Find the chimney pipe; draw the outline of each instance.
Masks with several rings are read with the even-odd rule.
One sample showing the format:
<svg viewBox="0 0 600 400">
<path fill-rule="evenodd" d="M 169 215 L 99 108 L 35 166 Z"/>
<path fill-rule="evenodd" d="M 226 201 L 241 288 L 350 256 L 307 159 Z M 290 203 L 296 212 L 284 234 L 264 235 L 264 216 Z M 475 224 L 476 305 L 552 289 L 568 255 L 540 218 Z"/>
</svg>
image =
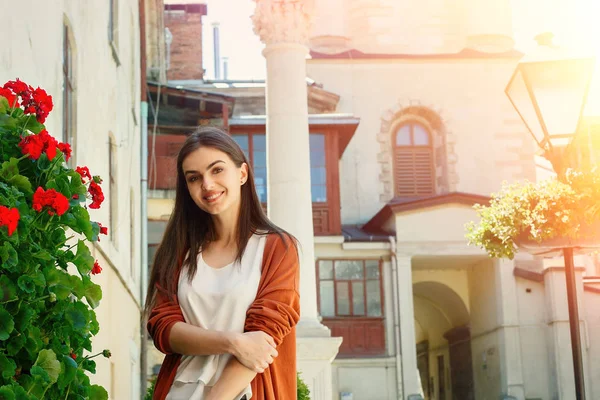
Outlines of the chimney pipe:
<svg viewBox="0 0 600 400">
<path fill-rule="evenodd" d="M 222 57 L 223 63 L 223 78 L 224 80 L 228 80 L 228 57 Z"/>
<path fill-rule="evenodd" d="M 220 44 L 220 24 L 216 22 L 217 23 L 213 23 L 213 28 L 214 50 L 214 72 L 215 80 L 221 80 L 221 67 Z"/>
</svg>

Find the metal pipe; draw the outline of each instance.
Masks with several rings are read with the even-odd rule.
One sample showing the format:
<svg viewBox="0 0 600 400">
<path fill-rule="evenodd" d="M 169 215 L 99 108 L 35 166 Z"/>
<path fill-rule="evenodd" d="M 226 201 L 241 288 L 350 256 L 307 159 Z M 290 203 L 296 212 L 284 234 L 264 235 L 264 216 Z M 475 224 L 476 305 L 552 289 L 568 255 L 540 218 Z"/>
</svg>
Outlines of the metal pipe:
<svg viewBox="0 0 600 400">
<path fill-rule="evenodd" d="M 569 318 L 574 376 L 575 380 L 576 400 L 585 400 L 585 388 L 581 347 L 580 327 L 578 311 L 577 294 L 577 290 L 572 248 L 563 248 L 563 254 L 565 265 Z"/>
<path fill-rule="evenodd" d="M 147 215 L 146 208 L 147 200 L 146 196 L 147 190 L 147 121 L 148 109 L 146 85 L 147 68 L 146 47 L 146 17 L 145 0 L 139 0 L 140 58 L 140 145 L 140 207 L 141 211 L 140 221 L 141 225 L 140 246 L 140 303 L 143 311 L 145 300 L 147 283 Z M 147 375 L 148 347 L 144 313 L 142 310 L 140 333 L 140 397 L 145 398 L 148 379 Z"/>
<path fill-rule="evenodd" d="M 214 75 L 216 80 L 221 79 L 221 67 L 220 44 L 220 28 L 219 23 L 213 23 L 213 35 L 214 57 Z"/>
<path fill-rule="evenodd" d="M 396 238 L 393 236 L 389 236 L 388 239 L 390 243 L 391 255 L 392 276 L 393 296 L 394 328 L 395 350 L 397 388 L 396 390 L 398 399 L 403 399 L 403 386 L 402 363 L 401 345 L 400 341 L 399 312 L 398 284 L 397 267 L 396 244 Z"/>
</svg>

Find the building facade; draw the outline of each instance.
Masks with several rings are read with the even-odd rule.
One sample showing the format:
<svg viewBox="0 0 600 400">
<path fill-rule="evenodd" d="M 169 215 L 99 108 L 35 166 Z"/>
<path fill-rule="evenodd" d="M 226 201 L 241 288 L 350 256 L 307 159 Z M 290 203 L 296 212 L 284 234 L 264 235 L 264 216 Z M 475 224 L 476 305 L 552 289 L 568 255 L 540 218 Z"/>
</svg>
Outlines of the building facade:
<svg viewBox="0 0 600 400">
<path fill-rule="evenodd" d="M 149 193 L 149 255 L 159 242 L 173 204 L 174 157 L 185 136 L 198 125 L 211 124 L 225 128 L 244 149 L 254 169 L 258 193 L 266 208 L 279 199 L 268 196 L 275 171 L 295 169 L 296 164 L 281 159 L 294 152 L 276 135 L 305 135 L 290 125 L 288 133 L 276 123 L 281 116 L 272 114 L 272 102 L 287 101 L 276 86 L 281 84 L 277 70 L 303 71 L 301 88 L 294 80 L 292 99 L 306 96 L 310 189 L 314 256 L 303 268 L 315 269 L 303 276 L 301 291 L 309 315 L 316 301 L 318 319 L 327 332 L 299 330 L 299 367 L 315 399 L 372 400 L 405 399 L 418 394 L 429 400 L 470 399 L 573 399 L 574 393 L 564 275 L 561 260 L 546 260 L 521 253 L 512 261 L 490 259 L 482 250 L 467 245 L 465 225 L 477 219 L 473 204 L 486 204 L 504 181 L 536 180 L 544 174 L 535 158 L 536 145 L 503 91 L 522 54 L 514 49 L 511 2 L 464 0 L 450 6 L 438 0 L 425 3 L 360 0 L 305 2 L 259 0 L 254 18 L 256 32 L 266 45 L 267 77 L 266 82 L 210 81 L 195 78 L 193 68 L 162 85 L 150 84 L 150 102 L 162 99 L 156 119 Z M 584 364 L 588 399 L 600 396 L 597 333 L 600 329 L 598 272 L 592 259 L 579 258 L 578 289 L 584 348 Z M 311 51 L 305 70 L 301 47 Z M 284 50 L 293 55 L 283 62 L 276 53 Z M 307 205 L 299 200 L 287 208 L 301 210 Z M 292 120 L 300 115 L 297 109 L 290 110 Z M 268 141 L 282 145 L 274 151 Z"/>
<path fill-rule="evenodd" d="M 91 247 L 91 253 L 104 270 L 93 278 L 103 289 L 103 299 L 96 310 L 100 331 L 93 341 L 94 350 L 111 349 L 111 359 L 97 358 L 97 373 L 91 376 L 92 382 L 104 386 L 112 399 L 140 399 L 142 385 L 140 380 L 141 362 L 140 320 L 141 294 L 141 248 L 139 240 L 141 231 L 140 152 L 140 47 L 139 2 L 135 0 L 117 0 L 90 3 L 77 1 L 42 2 L 21 2 L 2 0 L 0 6 L 3 16 L 2 30 L 5 43 L 0 49 L 0 81 L 4 82 L 18 78 L 36 87 L 43 87 L 53 98 L 54 108 L 46 123 L 47 131 L 59 140 L 71 144 L 73 151 L 73 166 L 88 166 L 91 172 L 102 177 L 105 200 L 100 210 L 91 210 L 93 218 L 109 228 L 109 235 Z"/>
</svg>

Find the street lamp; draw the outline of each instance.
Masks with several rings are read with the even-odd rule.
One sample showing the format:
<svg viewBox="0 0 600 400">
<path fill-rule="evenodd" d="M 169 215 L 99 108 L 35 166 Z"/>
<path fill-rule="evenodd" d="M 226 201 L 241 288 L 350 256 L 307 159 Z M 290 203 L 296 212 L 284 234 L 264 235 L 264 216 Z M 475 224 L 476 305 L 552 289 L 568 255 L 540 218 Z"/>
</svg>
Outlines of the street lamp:
<svg viewBox="0 0 600 400">
<path fill-rule="evenodd" d="M 536 37 L 539 45 L 533 53 L 527 55 L 521 59 L 505 90 L 506 94 L 523 121 L 560 178 L 564 178 L 565 164 L 561 151 L 570 144 L 578 131 L 582 113 L 586 102 L 594 67 L 595 58 L 571 53 L 552 44 L 553 34 L 544 32 Z M 585 391 L 579 327 L 579 321 L 572 247 L 565 247 L 563 251 L 565 266 L 570 328 L 576 395 L 577 400 L 585 400 Z"/>
</svg>

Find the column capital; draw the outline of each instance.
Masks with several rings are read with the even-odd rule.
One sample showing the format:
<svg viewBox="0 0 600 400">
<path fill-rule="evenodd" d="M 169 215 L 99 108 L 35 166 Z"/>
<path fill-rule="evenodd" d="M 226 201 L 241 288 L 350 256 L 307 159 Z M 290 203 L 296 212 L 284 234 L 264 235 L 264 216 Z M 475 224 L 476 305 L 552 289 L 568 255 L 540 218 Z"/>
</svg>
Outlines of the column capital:
<svg viewBox="0 0 600 400">
<path fill-rule="evenodd" d="M 255 33 L 260 37 L 261 41 L 267 45 L 278 44 L 296 44 L 307 45 L 311 26 L 314 8 L 314 0 L 254 0 L 256 3 L 256 8 L 252 18 Z"/>
</svg>

